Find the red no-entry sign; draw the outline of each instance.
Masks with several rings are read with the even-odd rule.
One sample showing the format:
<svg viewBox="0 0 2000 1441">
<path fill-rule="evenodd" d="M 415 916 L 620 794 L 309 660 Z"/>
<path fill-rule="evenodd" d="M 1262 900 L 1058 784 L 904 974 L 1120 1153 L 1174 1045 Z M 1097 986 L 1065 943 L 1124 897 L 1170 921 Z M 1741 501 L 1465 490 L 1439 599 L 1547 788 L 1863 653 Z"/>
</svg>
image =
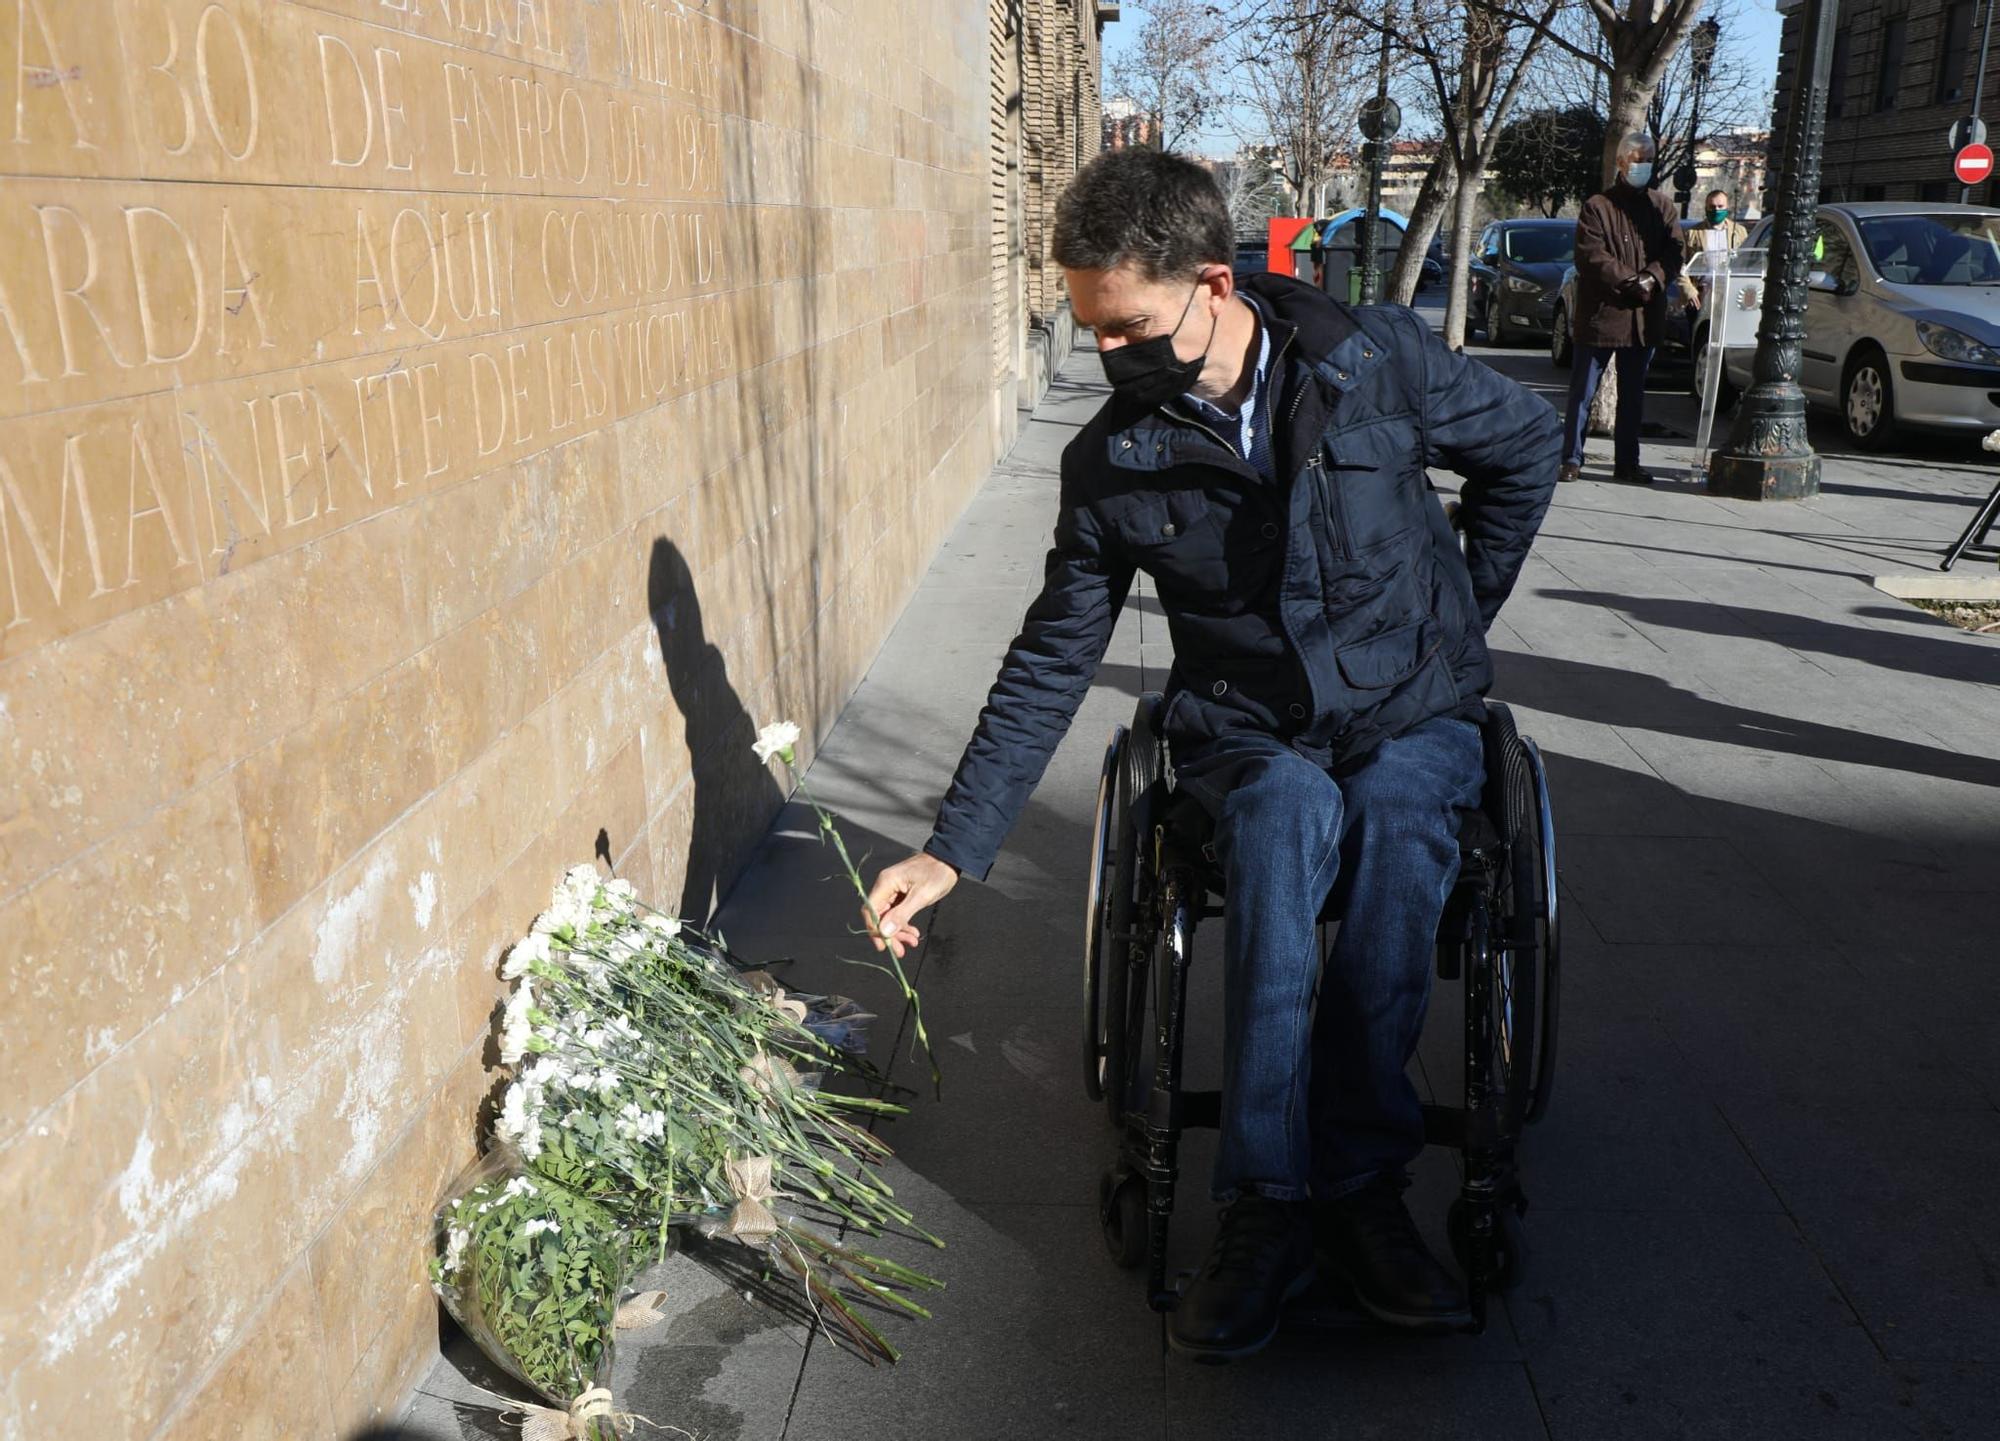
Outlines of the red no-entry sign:
<svg viewBox="0 0 2000 1441">
<path fill-rule="evenodd" d="M 1953 165 L 1954 175 L 1961 184 L 1969 186 L 1983 182 L 1993 174 L 1995 159 L 1993 149 L 1982 143 L 1974 143 L 1962 147 L 1954 157 Z"/>
</svg>

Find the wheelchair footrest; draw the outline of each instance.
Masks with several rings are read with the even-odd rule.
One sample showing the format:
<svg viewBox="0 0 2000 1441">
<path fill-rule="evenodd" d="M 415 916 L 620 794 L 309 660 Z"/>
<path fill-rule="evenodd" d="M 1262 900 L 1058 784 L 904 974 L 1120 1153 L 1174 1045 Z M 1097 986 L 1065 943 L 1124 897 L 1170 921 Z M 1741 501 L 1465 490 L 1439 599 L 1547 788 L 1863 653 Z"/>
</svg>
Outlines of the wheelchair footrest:
<svg viewBox="0 0 2000 1441">
<path fill-rule="evenodd" d="M 1218 1129 L 1220 1124 L 1221 1094 L 1219 1090 L 1182 1091 L 1180 1098 L 1180 1120 L 1183 1128 Z"/>
</svg>

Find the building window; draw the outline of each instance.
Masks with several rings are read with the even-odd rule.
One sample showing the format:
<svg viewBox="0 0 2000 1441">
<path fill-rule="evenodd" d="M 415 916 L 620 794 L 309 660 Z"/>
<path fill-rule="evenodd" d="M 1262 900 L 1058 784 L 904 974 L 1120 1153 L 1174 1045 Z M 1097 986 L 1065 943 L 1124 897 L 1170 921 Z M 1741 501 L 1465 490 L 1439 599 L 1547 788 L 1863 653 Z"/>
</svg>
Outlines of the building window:
<svg viewBox="0 0 2000 1441">
<path fill-rule="evenodd" d="M 1964 83 L 1971 44 L 1974 5 L 1971 0 L 1957 0 L 1946 10 L 1938 52 L 1935 101 L 1940 103 L 1961 99 L 1964 94 Z"/>
<path fill-rule="evenodd" d="M 1904 56 L 1907 22 L 1900 18 L 1885 20 L 1882 35 L 1876 101 L 1876 110 L 1894 109 L 1901 83 L 1901 70 Z"/>
<path fill-rule="evenodd" d="M 1886 190 L 1885 185 L 1877 183 L 1862 186 L 1858 198 L 1862 201 L 1880 201 L 1886 199 Z"/>
<path fill-rule="evenodd" d="M 1921 183 L 1919 199 L 1925 202 L 1948 202 L 1954 199 L 1952 192 L 1956 182 L 1945 180 L 1929 180 Z"/>
<path fill-rule="evenodd" d="M 1839 117 L 1843 112 L 1850 53 L 1850 30 L 1844 27 L 1837 32 L 1831 57 L 1827 113 L 1829 117 Z"/>
</svg>

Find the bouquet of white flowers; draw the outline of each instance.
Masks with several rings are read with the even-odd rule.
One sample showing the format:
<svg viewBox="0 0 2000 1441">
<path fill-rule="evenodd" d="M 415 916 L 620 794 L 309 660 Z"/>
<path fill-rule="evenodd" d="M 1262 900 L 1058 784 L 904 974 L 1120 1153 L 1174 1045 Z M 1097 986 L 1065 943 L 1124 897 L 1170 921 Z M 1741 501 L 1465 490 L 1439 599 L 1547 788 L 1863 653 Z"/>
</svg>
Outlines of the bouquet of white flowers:
<svg viewBox="0 0 2000 1441">
<path fill-rule="evenodd" d="M 929 1316 L 908 1292 L 942 1285 L 924 1274 L 828 1240 L 818 1228 L 845 1225 L 871 1235 L 892 1227 L 930 1240 L 875 1169 L 890 1151 L 864 1122 L 902 1107 L 821 1088 L 822 1073 L 843 1068 L 865 1074 L 866 1011 L 841 996 L 791 995 L 767 972 L 739 967 L 717 940 L 643 904 L 630 884 L 582 864 L 566 874 L 528 936 L 511 948 L 501 974 L 516 983 L 501 1024 L 500 1059 L 515 1069 L 495 1128 L 502 1146 L 467 1174 L 439 1214 L 433 1281 L 450 1312 L 499 1365 L 567 1410 L 543 1415 L 553 1434 L 588 1438 L 620 1431 L 637 1419 L 613 1411 L 606 1380 L 629 1244 L 642 1235 L 663 1254 L 676 1225 L 758 1249 L 805 1285 L 815 1314 L 872 1360 L 898 1358 L 893 1345 L 856 1309 L 856 1298 Z M 759 733 L 758 754 L 793 766 L 797 727 L 781 724 Z M 887 970 L 912 1006 L 915 1041 L 929 1047 L 915 993 L 894 958 Z M 862 882 L 829 814 L 813 807 L 857 890 Z"/>
<path fill-rule="evenodd" d="M 870 1234 L 891 1226 L 925 1236 L 874 1169 L 889 1149 L 853 1117 L 900 1112 L 892 1103 L 821 1089 L 820 1070 L 841 1063 L 840 1054 L 809 1026 L 810 1008 L 762 972 L 739 973 L 707 937 L 641 905 L 631 886 L 581 865 L 567 875 L 530 935 L 512 949 L 502 973 L 517 983 L 502 1026 L 501 1059 L 520 1067 L 503 1103 L 499 1132 L 541 1176 L 594 1199 L 626 1224 L 665 1237 L 669 1227 L 683 1224 L 770 1250 L 864 1351 L 893 1358 L 895 1350 L 840 1296 L 840 1284 L 918 1314 L 928 1314 L 896 1288 L 931 1284 L 913 1271 L 825 1241 L 810 1222 L 844 1222 Z M 832 1008 L 852 1020 L 852 1002 Z"/>
<path fill-rule="evenodd" d="M 620 1290 L 628 1269 L 628 1245 L 618 1221 L 596 1204 L 534 1175 L 510 1147 L 492 1150 L 461 1177 L 436 1217 L 438 1252 L 431 1263 L 432 1285 L 453 1318 L 498 1365 L 560 1408 L 564 1434 L 608 1441 L 618 1433 L 608 1386 Z"/>
</svg>

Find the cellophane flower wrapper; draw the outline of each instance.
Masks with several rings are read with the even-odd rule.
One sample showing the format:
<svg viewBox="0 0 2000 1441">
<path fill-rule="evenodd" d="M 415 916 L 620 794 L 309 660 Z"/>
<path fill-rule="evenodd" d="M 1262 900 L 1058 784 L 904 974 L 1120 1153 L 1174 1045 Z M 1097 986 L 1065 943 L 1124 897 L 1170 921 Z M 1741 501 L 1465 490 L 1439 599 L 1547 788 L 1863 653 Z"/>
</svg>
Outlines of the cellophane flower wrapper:
<svg viewBox="0 0 2000 1441">
<path fill-rule="evenodd" d="M 500 1145 L 467 1168 L 435 1215 L 436 1247 L 431 1267 L 433 1286 L 450 1315 L 496 1365 L 558 1407 L 565 1407 L 589 1389 L 609 1385 L 618 1302 L 629 1271 L 629 1247 L 618 1221 L 601 1206 L 534 1171 L 514 1148 Z M 606 1441 L 614 1434 L 609 1422 L 593 1422 Z"/>
</svg>

